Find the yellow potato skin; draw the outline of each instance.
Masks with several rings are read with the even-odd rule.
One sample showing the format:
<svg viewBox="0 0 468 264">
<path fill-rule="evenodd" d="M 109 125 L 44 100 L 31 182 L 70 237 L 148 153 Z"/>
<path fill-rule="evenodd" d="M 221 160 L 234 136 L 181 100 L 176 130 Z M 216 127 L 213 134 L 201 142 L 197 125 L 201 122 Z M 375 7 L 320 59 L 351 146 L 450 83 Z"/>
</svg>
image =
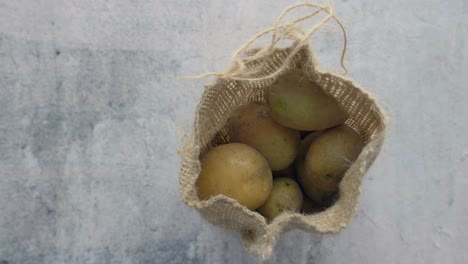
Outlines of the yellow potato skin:
<svg viewBox="0 0 468 264">
<path fill-rule="evenodd" d="M 310 177 L 305 177 L 307 178 L 302 178 L 298 180 L 303 190 L 307 197 L 317 204 L 323 206 L 330 206 L 333 201 L 333 199 L 337 193 L 338 189 L 338 185 L 336 185 L 335 189 L 331 190 L 323 190 L 318 187 L 311 179 Z"/>
<path fill-rule="evenodd" d="M 299 186 L 293 179 L 287 178 L 276 178 L 273 182 L 273 187 L 271 192 L 267 200 L 257 211 L 264 216 L 269 220 L 271 220 L 278 215 L 285 211 L 290 211 L 299 212 L 302 206 L 303 201 L 303 197 L 302 192 Z"/>
<path fill-rule="evenodd" d="M 267 100 L 272 112 L 272 118 L 282 125 L 293 129 L 309 131 L 320 130 L 326 129 L 344 123 L 349 115 L 342 109 L 338 103 L 332 96 L 328 95 L 300 69 L 291 69 L 279 77 L 272 85 L 267 93 Z"/>
<path fill-rule="evenodd" d="M 236 143 L 230 143 L 215 147 L 205 154 L 201 162 L 201 172 L 196 182 L 199 198 L 204 200 L 216 195 L 221 194 L 234 199 L 251 210 L 255 210 L 265 202 L 271 192 L 272 186 L 272 173 L 265 158 L 257 151 L 248 145 Z"/>
<path fill-rule="evenodd" d="M 302 179 L 305 179 L 317 188 L 324 191 L 336 191 L 340 181 L 350 164 L 354 162 L 360 153 L 363 147 L 363 143 L 359 135 L 351 128 L 345 125 L 340 125 L 326 131 L 313 141 L 307 153 L 305 161 L 305 166 L 306 176 Z"/>
<path fill-rule="evenodd" d="M 321 131 L 316 131 L 309 134 L 302 140 L 299 146 L 296 159 L 294 163 L 296 169 L 297 175 L 300 184 L 301 179 L 305 177 L 306 173 L 305 172 L 305 158 L 308 151 L 313 140 L 317 138 L 322 132 L 323 134 L 323 130 Z"/>
<path fill-rule="evenodd" d="M 273 120 L 271 116 L 271 111 L 265 103 L 259 102 L 251 102 L 236 110 L 228 122 L 229 135 L 232 143 L 234 142 L 246 144 L 254 148 L 264 156 L 268 162 L 270 167 L 273 171 L 277 171 L 285 169 L 293 163 L 300 140 L 300 135 L 298 131 L 282 126 Z"/>
<path fill-rule="evenodd" d="M 297 157 L 295 161 L 295 167 L 296 169 L 298 182 L 302 188 L 307 197 L 311 199 L 314 203 L 320 205 L 324 205 L 328 203 L 329 199 L 337 190 L 337 187 L 335 190 L 327 191 L 318 189 L 312 181 L 310 177 L 307 177 L 305 165 L 305 159 L 309 149 L 313 141 L 321 135 L 325 130 L 311 132 L 307 137 L 302 140 L 299 147 Z"/>
</svg>

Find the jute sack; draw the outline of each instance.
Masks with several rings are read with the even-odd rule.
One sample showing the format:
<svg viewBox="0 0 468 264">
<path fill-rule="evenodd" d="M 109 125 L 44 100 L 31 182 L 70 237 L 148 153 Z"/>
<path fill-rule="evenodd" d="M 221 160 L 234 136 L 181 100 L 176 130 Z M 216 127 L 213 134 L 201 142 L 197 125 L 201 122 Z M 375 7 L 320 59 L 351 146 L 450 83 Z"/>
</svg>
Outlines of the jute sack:
<svg viewBox="0 0 468 264">
<path fill-rule="evenodd" d="M 361 179 L 378 154 L 385 136 L 385 117 L 374 98 L 367 91 L 350 80 L 342 76 L 318 70 L 311 50 L 307 43 L 307 39 L 326 22 L 333 18 L 342 28 L 346 40 L 346 34 L 341 24 L 334 14 L 332 8 L 306 3 L 289 6 L 279 17 L 275 26 L 256 35 L 233 55 L 234 64 L 224 73 L 208 73 L 201 77 L 216 74 L 217 78 L 213 83 L 206 86 L 195 113 L 194 131 L 185 138 L 184 146 L 181 150 L 180 191 L 181 199 L 188 205 L 196 209 L 204 219 L 215 225 L 240 232 L 243 246 L 251 254 L 265 258 L 270 256 L 274 246 L 281 233 L 297 228 L 307 232 L 336 233 L 348 225 L 356 211 L 361 183 Z M 349 119 L 345 122 L 360 134 L 365 142 L 365 146 L 356 161 L 349 167 L 340 184 L 338 200 L 324 212 L 308 215 L 297 213 L 283 213 L 268 224 L 263 216 L 242 206 L 234 200 L 221 195 L 203 201 L 198 198 L 195 184 L 201 168 L 200 158 L 206 151 L 215 146 L 230 142 L 226 125 L 227 121 L 235 109 L 250 101 L 265 101 L 265 91 L 283 71 L 292 68 L 299 68 L 322 87 L 324 91 L 334 97 L 349 114 Z M 289 24 L 280 24 L 282 18 L 292 9 L 309 6 L 318 10 Z M 325 12 L 327 17 L 306 33 L 298 26 L 298 22 L 320 13 Z M 256 39 L 268 33 L 274 34 L 272 44 L 260 49 L 247 49 Z M 276 43 L 282 39 L 294 40 L 294 44 L 286 48 L 277 48 Z M 343 49 L 342 60 L 346 49 Z"/>
</svg>

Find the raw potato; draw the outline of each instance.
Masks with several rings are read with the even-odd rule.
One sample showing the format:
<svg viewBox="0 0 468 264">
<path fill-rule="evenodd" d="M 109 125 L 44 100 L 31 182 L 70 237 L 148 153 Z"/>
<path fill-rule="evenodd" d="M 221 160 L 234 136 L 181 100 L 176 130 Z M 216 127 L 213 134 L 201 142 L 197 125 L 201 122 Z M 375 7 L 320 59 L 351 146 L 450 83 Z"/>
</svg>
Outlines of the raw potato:
<svg viewBox="0 0 468 264">
<path fill-rule="evenodd" d="M 313 141 L 321 135 L 325 130 L 313 132 L 306 137 L 300 144 L 295 164 L 297 175 L 298 182 L 307 196 L 314 201 L 314 203 L 321 205 L 327 205 L 331 203 L 331 198 L 335 193 L 336 190 L 328 191 L 324 191 L 317 188 L 311 180 L 311 178 L 306 176 L 305 163 L 305 159 L 308 151 Z"/>
<path fill-rule="evenodd" d="M 234 199 L 251 210 L 254 210 L 261 206 L 267 199 L 272 189 L 272 173 L 265 158 L 257 151 L 248 145 L 236 143 L 232 143 L 218 146 L 210 150 L 203 158 L 201 164 L 201 173 L 196 183 L 200 199 L 206 199 L 221 194 Z"/>
<path fill-rule="evenodd" d="M 298 69 L 293 69 L 280 76 L 270 88 L 267 94 L 267 100 L 269 105 L 272 110 L 272 115 L 275 120 L 284 126 L 299 130 L 306 130 L 306 131 L 326 129 L 344 123 L 349 115 L 340 107 L 338 103 L 333 97 L 328 95 L 314 82 L 310 80 L 302 70 Z"/>
<path fill-rule="evenodd" d="M 311 133 L 306 137 L 306 138 L 302 140 L 299 146 L 296 159 L 295 162 L 295 166 L 299 182 L 301 181 L 301 179 L 305 177 L 305 161 L 306 155 L 313 140 L 319 136 L 324 131 L 316 131 Z"/>
<path fill-rule="evenodd" d="M 300 136 L 298 131 L 284 127 L 279 124 L 272 119 L 270 110 L 266 104 L 259 102 L 251 102 L 236 110 L 230 119 L 228 124 L 230 137 L 232 142 L 243 143 L 253 147 L 263 155 L 268 162 L 270 167 L 273 171 L 277 171 L 285 169 L 293 163 L 300 140 Z"/>
<path fill-rule="evenodd" d="M 273 187 L 271 192 L 267 200 L 258 210 L 260 213 L 268 219 L 271 220 L 275 217 L 281 213 L 285 211 L 290 211 L 299 212 L 302 206 L 303 200 L 303 196 L 300 188 L 298 184 L 293 180 L 289 178 L 276 178 L 273 182 Z"/>
<path fill-rule="evenodd" d="M 327 130 L 313 141 L 308 151 L 305 161 L 305 168 L 306 172 L 305 179 L 319 189 L 325 191 L 337 191 L 338 184 L 349 166 L 356 160 L 362 149 L 363 143 L 359 135 L 351 128 L 345 125 L 342 125 L 337 127 Z M 304 182 L 306 186 L 308 185 Z"/>
<path fill-rule="evenodd" d="M 338 187 L 337 185 L 335 190 L 322 190 L 320 189 L 312 182 L 310 177 L 305 177 L 307 178 L 300 178 L 299 182 L 307 197 L 317 204 L 326 207 L 332 205 L 336 197 L 337 191 L 338 191 Z"/>
</svg>

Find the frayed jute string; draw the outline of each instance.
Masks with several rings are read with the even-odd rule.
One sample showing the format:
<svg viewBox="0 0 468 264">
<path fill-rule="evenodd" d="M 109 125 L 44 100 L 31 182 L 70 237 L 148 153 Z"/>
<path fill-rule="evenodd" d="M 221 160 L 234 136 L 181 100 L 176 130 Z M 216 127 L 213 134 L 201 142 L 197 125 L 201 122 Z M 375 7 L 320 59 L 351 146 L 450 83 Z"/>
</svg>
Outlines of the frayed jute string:
<svg viewBox="0 0 468 264">
<path fill-rule="evenodd" d="M 328 6 L 322 6 L 311 3 L 300 3 L 287 7 L 278 17 L 273 27 L 265 30 L 257 34 L 247 41 L 232 55 L 231 59 L 234 64 L 231 68 L 224 72 L 209 72 L 195 76 L 189 76 L 184 79 L 192 80 L 201 79 L 206 77 L 215 76 L 221 79 L 225 79 L 249 81 L 259 81 L 275 77 L 287 68 L 288 65 L 296 54 L 306 45 L 310 37 L 332 19 L 337 22 L 343 34 L 343 47 L 340 60 L 340 64 L 344 71 L 343 75 L 347 74 L 347 69 L 344 63 L 347 49 L 347 33 L 340 19 L 336 16 L 332 7 Z M 282 66 L 267 75 L 259 77 L 252 77 L 263 71 L 264 64 L 260 64 L 254 67 L 247 68 L 246 64 L 257 60 L 274 52 L 277 44 L 281 39 L 289 39 L 294 41 L 293 48 L 285 60 Z M 258 50 L 254 55 L 244 59 L 239 58 L 243 53 L 247 52 L 250 47 L 255 41 L 269 33 L 273 33 L 271 44 Z M 281 22 L 286 15 L 293 10 L 305 6 L 311 7 L 318 9 L 310 14 L 306 15 L 286 24 L 281 24 Z M 323 11 L 328 14 L 308 31 L 305 34 L 299 23 L 315 16 Z"/>
</svg>

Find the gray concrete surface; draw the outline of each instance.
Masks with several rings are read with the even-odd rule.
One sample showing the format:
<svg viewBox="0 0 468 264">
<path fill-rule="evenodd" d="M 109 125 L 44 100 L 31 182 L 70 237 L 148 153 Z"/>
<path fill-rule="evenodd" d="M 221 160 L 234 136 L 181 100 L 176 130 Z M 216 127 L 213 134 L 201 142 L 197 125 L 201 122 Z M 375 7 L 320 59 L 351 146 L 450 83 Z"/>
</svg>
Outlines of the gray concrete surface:
<svg viewBox="0 0 468 264">
<path fill-rule="evenodd" d="M 284 7 L 294 1 L 249 0 L 227 1 L 148 1 L 118 0 L 114 1 L 0 0 L 0 264 L 33 263 L 253 263 L 260 262 L 244 252 L 237 234 L 219 229 L 204 222 L 195 211 L 178 200 L 178 128 L 192 122 L 195 107 L 205 81 L 188 82 L 179 80 L 180 76 L 224 69 L 232 52 L 253 34 L 269 26 Z M 285 234 L 278 243 L 273 258 L 265 263 L 468 263 L 468 209 L 466 194 L 468 187 L 468 4 L 465 0 L 353 1 L 335 1 L 337 12 L 347 26 L 349 37 L 347 64 L 350 76 L 376 95 L 387 110 L 391 119 L 388 139 L 378 159 L 365 178 L 359 209 L 351 226 L 338 235 L 321 236 L 295 231 Z M 330 26 L 311 40 L 324 66 L 337 70 L 341 39 L 337 26 Z"/>
</svg>

